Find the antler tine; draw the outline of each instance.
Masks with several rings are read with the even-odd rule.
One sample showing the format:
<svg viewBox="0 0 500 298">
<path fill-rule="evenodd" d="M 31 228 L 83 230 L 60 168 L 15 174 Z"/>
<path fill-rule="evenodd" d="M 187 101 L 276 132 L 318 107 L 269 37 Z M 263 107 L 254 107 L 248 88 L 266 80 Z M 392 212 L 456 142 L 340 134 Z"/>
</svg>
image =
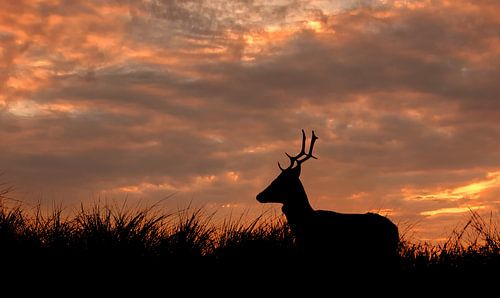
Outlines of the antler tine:
<svg viewBox="0 0 500 298">
<path fill-rule="evenodd" d="M 300 158 L 299 157 L 306 154 L 305 151 L 306 136 L 305 133 L 304 129 L 300 130 L 302 131 L 302 144 L 301 151 L 297 157 L 296 155 L 296 158 Z"/>
<path fill-rule="evenodd" d="M 301 157 L 305 155 L 306 155 L 305 148 L 306 140 L 306 136 L 304 131 L 302 128 L 302 142 L 301 151 L 296 156 L 292 157 L 291 156 L 287 154 L 287 155 L 291 160 L 296 161 Z"/>
<path fill-rule="evenodd" d="M 312 134 L 311 142 L 310 144 L 309 151 L 306 155 L 306 157 L 301 160 L 296 160 L 297 164 L 297 165 L 301 165 L 302 163 L 310 158 L 317 159 L 317 157 L 313 156 L 313 150 L 315 142 L 318 138 L 315 134 L 313 129 Z"/>
<path fill-rule="evenodd" d="M 286 156 L 290 159 L 290 164 L 288 168 L 286 169 L 288 169 L 292 168 L 295 162 L 301 157 L 305 155 L 306 155 L 305 149 L 306 137 L 305 132 L 302 128 L 302 140 L 301 151 L 296 156 L 292 156 L 285 152 Z M 278 161 L 278 165 L 281 170 L 284 170 L 279 163 Z"/>
<path fill-rule="evenodd" d="M 318 138 L 315 134 L 314 129 L 312 132 L 312 136 L 310 146 L 308 155 L 313 158 L 316 159 L 318 158 L 314 156 L 313 157 L 312 151 L 313 153 L 313 149 L 315 142 Z"/>
<path fill-rule="evenodd" d="M 315 141 L 319 138 L 314 134 L 314 130 L 312 133 L 312 138 L 309 150 L 309 154 L 305 152 L 305 148 L 306 138 L 305 132 L 302 128 L 302 142 L 301 151 L 296 156 L 292 156 L 285 152 L 286 156 L 290 159 L 290 164 L 287 169 L 291 169 L 296 161 L 298 166 L 299 165 L 304 161 L 312 157 L 312 158 L 317 159 L 316 157 L 312 155 L 312 151 L 314 146 Z M 279 162 L 278 161 L 278 166 L 282 171 L 287 170 L 282 168 Z M 301 160 L 298 159 L 305 155 L 306 157 Z"/>
</svg>

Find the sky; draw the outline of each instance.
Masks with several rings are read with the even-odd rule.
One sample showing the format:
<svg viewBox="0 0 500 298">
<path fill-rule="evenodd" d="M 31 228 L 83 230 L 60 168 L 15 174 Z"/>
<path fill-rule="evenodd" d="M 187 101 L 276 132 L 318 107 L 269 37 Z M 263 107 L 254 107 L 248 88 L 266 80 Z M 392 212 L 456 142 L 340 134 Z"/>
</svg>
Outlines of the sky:
<svg viewBox="0 0 500 298">
<path fill-rule="evenodd" d="M 303 166 L 301 178 L 313 208 L 352 213 L 379 212 L 400 225 L 400 230 L 411 225 L 414 238 L 426 241 L 444 239 L 475 210 L 483 214 L 499 214 L 500 196 L 500 2 L 495 0 L 346 1 L 306 0 L 211 0 L 63 1 L 3 0 L 0 16 L 0 182 L 16 187 L 11 196 L 28 204 L 62 202 L 66 205 L 102 200 L 137 202 L 166 202 L 167 207 L 202 206 L 228 213 L 279 211 L 279 206 L 261 206 L 254 197 L 280 173 L 276 162 L 286 163 L 284 152 L 299 152 L 302 128 L 319 136 L 314 150 L 318 160 L 308 160 Z"/>
</svg>

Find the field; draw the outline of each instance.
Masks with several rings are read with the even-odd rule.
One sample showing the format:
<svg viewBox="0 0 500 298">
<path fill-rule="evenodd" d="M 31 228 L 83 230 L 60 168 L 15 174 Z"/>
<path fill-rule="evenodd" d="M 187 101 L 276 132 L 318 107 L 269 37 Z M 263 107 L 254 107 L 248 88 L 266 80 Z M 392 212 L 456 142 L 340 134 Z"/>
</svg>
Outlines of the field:
<svg viewBox="0 0 500 298">
<path fill-rule="evenodd" d="M 227 220 L 220 224 L 214 224 L 210 214 L 205 214 L 202 209 L 188 209 L 164 214 L 155 207 L 139 209 L 122 206 L 102 206 L 97 204 L 89 208 L 82 207 L 72 216 L 64 216 L 61 208 L 55 208 L 47 215 L 38 208 L 33 212 L 26 213 L 21 205 L 11 206 L 1 203 L 0 208 L 0 253 L 3 264 L 28 265 L 58 264 L 64 266 L 102 266 L 107 263 L 116 266 L 146 264 L 177 270 L 184 268 L 229 268 L 248 269 L 271 266 L 278 269 L 299 262 L 300 256 L 284 217 L 266 218 L 262 216 L 250 222 L 244 222 L 240 219 Z M 476 212 L 470 212 L 470 219 L 461 229 L 454 232 L 445 244 L 434 245 L 401 239 L 400 248 L 400 273 L 406 274 L 477 273 L 497 273 L 500 266 L 500 235 L 495 222 L 481 217 Z"/>
</svg>

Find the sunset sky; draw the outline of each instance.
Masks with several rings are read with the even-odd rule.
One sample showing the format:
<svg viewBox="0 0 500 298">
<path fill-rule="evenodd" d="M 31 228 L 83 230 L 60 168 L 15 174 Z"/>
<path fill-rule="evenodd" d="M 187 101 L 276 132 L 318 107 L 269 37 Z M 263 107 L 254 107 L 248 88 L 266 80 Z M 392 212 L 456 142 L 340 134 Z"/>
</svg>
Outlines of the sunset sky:
<svg viewBox="0 0 500 298">
<path fill-rule="evenodd" d="M 255 201 L 255 197 L 279 172 L 276 161 L 287 162 L 284 152 L 297 153 L 300 148 L 300 129 L 314 130 L 319 137 L 315 150 L 318 159 L 304 163 L 301 178 L 314 208 L 357 213 L 376 211 L 388 216 L 402 227 L 413 224 L 415 237 L 422 240 L 447 238 L 452 228 L 466 219 L 470 208 L 484 214 L 499 213 L 500 201 L 500 0 L 405 1 L 289 0 L 212 0 L 64 1 L 2 0 L 0 8 L 0 165 L 0 181 L 16 187 L 11 196 L 28 204 L 60 202 L 70 206 L 99 199 L 134 202 L 156 202 L 167 197 L 166 207 L 199 206 L 239 213 L 247 211 L 258 213 L 270 208 Z"/>
</svg>

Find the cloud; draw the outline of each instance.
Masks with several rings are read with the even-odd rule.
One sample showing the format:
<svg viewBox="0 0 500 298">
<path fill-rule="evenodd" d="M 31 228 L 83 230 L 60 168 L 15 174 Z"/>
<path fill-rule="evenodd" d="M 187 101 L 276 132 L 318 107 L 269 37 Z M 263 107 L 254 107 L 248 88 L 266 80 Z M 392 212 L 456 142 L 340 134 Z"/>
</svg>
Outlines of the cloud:
<svg viewBox="0 0 500 298">
<path fill-rule="evenodd" d="M 193 201 L 203 204 L 259 208 L 253 197 L 277 174 L 276 162 L 284 160 L 283 151 L 294 152 L 299 145 L 300 129 L 315 129 L 320 138 L 317 147 L 318 160 L 305 165 L 302 179 L 315 207 L 347 212 L 390 210 L 395 219 L 419 220 L 434 211 L 429 227 L 458 217 L 440 212 L 482 206 L 485 212 L 498 208 L 496 188 L 480 190 L 475 200 L 406 200 L 407 194 L 435 194 L 472 185 L 500 168 L 500 129 L 497 124 L 500 114 L 498 67 L 500 6 L 492 1 L 429 2 L 425 1 L 319 1 L 159 1 L 71 3 L 8 2 L 0 14 L 0 140 L 0 168 L 28 202 L 41 197 L 65 198 L 67 203 L 90 199 L 93 195 L 155 199 L 175 193 L 174 202 Z"/>
</svg>

